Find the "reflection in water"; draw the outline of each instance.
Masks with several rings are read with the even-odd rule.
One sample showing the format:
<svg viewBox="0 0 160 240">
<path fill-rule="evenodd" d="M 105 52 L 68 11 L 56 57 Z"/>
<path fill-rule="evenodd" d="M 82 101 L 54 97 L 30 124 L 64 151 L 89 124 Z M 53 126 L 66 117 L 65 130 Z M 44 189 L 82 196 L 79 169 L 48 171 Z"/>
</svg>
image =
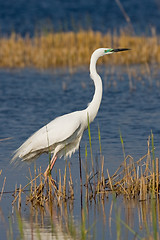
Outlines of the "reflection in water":
<svg viewBox="0 0 160 240">
<path fill-rule="evenodd" d="M 66 233 L 62 231 L 62 229 L 58 224 L 54 224 L 53 227 L 54 228 L 48 227 L 40 226 L 34 223 L 31 224 L 31 223 L 23 219 L 24 235 L 24 239 L 35 239 L 33 240 L 40 239 L 48 240 L 53 239 L 62 239 L 60 240 L 67 239 L 74 239 Z"/>
<path fill-rule="evenodd" d="M 159 215 L 160 211 L 159 206 L 159 199 L 154 199 L 140 202 L 137 200 L 126 201 L 125 199 L 121 202 L 113 197 L 111 201 L 102 200 L 94 204 L 86 205 L 86 209 L 82 209 L 81 222 L 74 221 L 74 213 L 67 210 L 69 204 L 65 203 L 58 207 L 52 203 L 50 206 L 46 204 L 44 209 L 36 209 L 31 207 L 29 216 L 21 219 L 23 226 L 24 239 L 91 239 L 100 237 L 100 239 L 116 239 L 118 232 L 120 232 L 120 236 L 124 239 L 129 239 L 134 236 L 144 236 L 148 237 L 153 235 L 154 229 L 154 225 L 153 212 L 157 213 L 157 219 L 158 217 L 157 226 L 157 233 L 159 226 Z M 97 213 L 102 220 L 98 225 L 96 221 Z M 109 211 L 106 216 L 105 207 L 109 204 L 110 211 Z M 92 207 L 94 207 L 94 217 L 91 215 Z M 125 210 L 122 209 L 125 204 Z M 97 236 L 98 232 L 102 233 Z M 123 210 L 125 214 L 123 218 Z"/>
<path fill-rule="evenodd" d="M 65 203 L 59 207 L 55 206 L 53 202 L 52 203 L 46 204 L 45 203 L 45 208 L 34 209 L 31 205 L 29 217 L 27 218 L 22 217 L 23 230 L 25 239 L 73 239 L 77 239 L 79 238 L 79 234 L 76 226 L 73 220 L 73 215 L 71 215 L 71 210 L 70 213 L 69 212 L 70 216 L 68 214 L 67 206 Z"/>
</svg>

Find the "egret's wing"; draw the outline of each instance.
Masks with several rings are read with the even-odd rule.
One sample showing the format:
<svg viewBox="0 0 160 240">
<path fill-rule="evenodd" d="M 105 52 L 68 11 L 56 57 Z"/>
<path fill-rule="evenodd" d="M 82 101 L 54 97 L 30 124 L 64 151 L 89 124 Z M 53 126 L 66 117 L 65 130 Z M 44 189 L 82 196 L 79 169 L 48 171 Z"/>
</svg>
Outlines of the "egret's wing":
<svg viewBox="0 0 160 240">
<path fill-rule="evenodd" d="M 17 158 L 23 158 L 25 161 L 25 156 L 30 154 L 36 152 L 37 152 L 38 156 L 42 153 L 46 151 L 47 151 L 49 146 L 53 146 L 70 138 L 75 135 L 75 132 L 77 134 L 81 124 L 81 120 L 80 116 L 81 116 L 80 112 L 72 112 L 74 113 L 67 114 L 57 118 L 52 121 L 40 129 L 36 132 L 24 142 L 16 152 L 12 160 L 13 161 Z M 34 154 L 32 154 L 32 155 L 34 159 Z"/>
<path fill-rule="evenodd" d="M 67 114 L 57 118 L 51 122 L 47 125 L 46 125 L 48 133 L 49 141 L 50 142 L 49 145 L 51 145 L 55 143 L 61 142 L 67 139 L 73 135 L 79 128 L 82 122 L 81 121 L 81 116 L 80 111 L 79 111 L 68 114 Z"/>
</svg>

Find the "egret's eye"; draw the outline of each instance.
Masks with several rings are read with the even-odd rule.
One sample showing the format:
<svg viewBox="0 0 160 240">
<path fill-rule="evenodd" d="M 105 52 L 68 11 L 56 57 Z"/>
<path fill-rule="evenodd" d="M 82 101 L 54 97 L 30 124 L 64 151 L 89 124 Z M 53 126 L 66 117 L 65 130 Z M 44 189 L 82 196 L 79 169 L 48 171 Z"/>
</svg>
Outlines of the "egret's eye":
<svg viewBox="0 0 160 240">
<path fill-rule="evenodd" d="M 104 50 L 104 53 L 107 53 L 112 51 L 114 49 L 107 49 L 109 50 Z"/>
</svg>

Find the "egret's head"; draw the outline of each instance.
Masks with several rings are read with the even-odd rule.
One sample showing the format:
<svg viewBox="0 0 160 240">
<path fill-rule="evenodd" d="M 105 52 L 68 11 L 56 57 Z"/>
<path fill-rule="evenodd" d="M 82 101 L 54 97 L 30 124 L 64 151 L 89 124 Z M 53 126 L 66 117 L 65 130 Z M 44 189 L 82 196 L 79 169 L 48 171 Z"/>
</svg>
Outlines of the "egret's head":
<svg viewBox="0 0 160 240">
<path fill-rule="evenodd" d="M 127 50 L 131 50 L 127 48 L 114 49 L 110 48 L 99 48 L 97 49 L 96 49 L 93 53 L 91 57 L 90 64 L 90 71 L 91 75 L 96 72 L 96 63 L 100 56 L 101 57 L 105 55 L 110 54 L 117 52 L 125 51 Z"/>
<path fill-rule="evenodd" d="M 131 50 L 127 48 L 111 49 L 113 48 L 100 48 L 96 50 L 95 50 L 93 54 L 97 56 L 98 57 L 105 56 L 103 55 L 111 54 L 115 52 L 126 51 L 127 50 Z"/>
<path fill-rule="evenodd" d="M 115 49 L 109 48 L 105 48 L 101 51 L 103 51 L 103 55 L 102 56 L 106 55 L 107 54 L 111 54 L 117 52 L 131 50 L 127 48 L 121 48 Z"/>
</svg>

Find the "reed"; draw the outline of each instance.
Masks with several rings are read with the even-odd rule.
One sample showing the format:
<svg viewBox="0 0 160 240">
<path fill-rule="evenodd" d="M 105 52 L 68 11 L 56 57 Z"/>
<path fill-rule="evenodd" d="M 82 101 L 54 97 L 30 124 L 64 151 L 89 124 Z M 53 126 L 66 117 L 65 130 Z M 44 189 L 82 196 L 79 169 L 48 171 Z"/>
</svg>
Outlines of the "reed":
<svg viewBox="0 0 160 240">
<path fill-rule="evenodd" d="M 150 63 L 160 63 L 160 43 L 159 38 L 156 34 L 153 27 L 151 36 L 138 36 L 131 34 L 130 35 L 123 30 L 120 30 L 120 35 L 108 32 L 104 34 L 90 30 L 86 31 L 80 30 L 77 32 L 52 32 L 45 34 L 36 35 L 31 38 L 28 34 L 24 37 L 20 36 L 19 34 L 13 33 L 8 37 L 0 37 L 0 67 L 15 68 L 33 67 L 41 69 L 64 67 L 68 67 L 72 71 L 73 68 L 86 65 L 88 66 L 92 52 L 97 48 L 105 46 L 114 48 L 121 47 L 128 47 L 132 49 L 132 52 L 124 53 L 119 58 L 118 54 L 114 54 L 108 58 L 108 57 L 98 60 L 99 64 L 135 64 L 142 63 L 146 64 L 147 71 L 150 71 L 148 65 Z"/>
<path fill-rule="evenodd" d="M 120 135 L 122 146 L 123 151 L 124 159 L 122 163 L 111 177 L 108 169 L 106 170 L 107 178 L 105 178 L 104 167 L 104 160 L 101 155 L 101 165 L 98 172 L 91 176 L 86 172 L 86 183 L 85 185 L 87 189 L 86 194 L 89 194 L 85 198 L 91 200 L 96 198 L 94 197 L 101 196 L 102 201 L 106 197 L 107 197 L 110 192 L 115 192 L 116 196 L 121 195 L 128 199 L 134 199 L 132 198 L 138 199 L 142 201 L 146 200 L 152 196 L 156 196 L 155 197 L 159 195 L 159 175 L 160 177 L 159 168 L 159 159 L 155 157 L 155 151 L 153 136 L 152 131 L 149 137 L 148 142 L 148 150 L 146 154 L 137 161 L 136 161 L 129 155 L 125 156 L 124 147 L 124 143 L 121 134 Z M 95 175 L 98 175 L 97 180 L 95 179 Z M 151 142 L 151 148 L 150 145 L 150 140 Z"/>
<path fill-rule="evenodd" d="M 74 191 L 72 177 L 71 173 L 70 162 L 68 165 L 69 169 L 69 173 L 70 177 L 69 182 L 69 194 L 71 199 L 73 200 L 74 198 Z"/>
<path fill-rule="evenodd" d="M 152 196 L 156 197 L 159 193 L 159 159 L 155 155 L 155 151 L 153 135 L 151 131 L 151 136 L 149 136 L 148 141 L 148 149 L 146 154 L 137 161 L 136 161 L 129 155 L 126 156 L 124 150 L 124 144 L 121 133 L 120 136 L 124 157 L 124 159 L 122 163 L 112 176 L 110 174 L 108 169 L 104 170 L 104 158 L 101 154 L 100 161 L 97 158 L 96 162 L 97 166 L 100 163 L 100 166 L 97 167 L 95 173 L 95 169 L 93 155 L 91 154 L 92 159 L 92 170 L 90 173 L 87 164 L 87 146 L 85 150 L 86 152 L 85 163 L 81 165 L 85 168 L 85 183 L 83 183 L 81 178 L 81 190 L 82 192 L 82 187 L 86 187 L 85 196 L 86 202 L 91 201 L 93 198 L 95 201 L 97 197 L 103 200 L 107 197 L 110 192 L 115 192 L 116 196 L 121 195 L 128 199 L 139 199 L 140 202 L 146 200 Z M 47 182 L 46 180 L 41 172 L 41 167 L 38 171 L 38 176 L 36 170 L 34 178 L 30 175 L 30 181 L 23 189 L 20 185 L 20 188 L 15 190 L 15 198 L 13 204 L 18 200 L 18 209 L 21 205 L 21 195 L 28 186 L 30 186 L 30 194 L 27 198 L 27 201 L 33 204 L 33 206 L 38 205 L 43 207 L 46 201 L 52 202 L 54 199 L 60 207 L 61 202 L 74 201 L 74 187 L 71 170 L 70 163 L 69 165 L 66 160 L 64 175 L 62 176 L 60 169 L 59 172 L 59 180 L 55 181 L 50 175 Z M 91 137 L 90 134 L 90 129 L 89 127 L 90 144 L 90 148 L 92 154 Z M 99 132 L 99 141 L 100 139 L 100 129 Z"/>
<path fill-rule="evenodd" d="M 0 201 L 1 201 L 3 194 L 6 181 L 6 177 L 5 176 L 3 183 L 2 189 L 0 195 Z M 0 172 L 0 176 L 2 172 L 2 171 L 1 169 Z"/>
<path fill-rule="evenodd" d="M 12 203 L 14 205 L 18 200 L 18 210 L 20 210 L 21 206 L 21 194 L 25 192 L 26 193 L 28 186 L 30 190 L 28 191 L 29 195 L 27 195 L 27 203 L 31 203 L 33 207 L 39 206 L 40 207 L 44 207 L 46 202 L 53 203 L 51 202 L 56 201 L 57 205 L 61 206 L 62 202 L 67 202 L 68 200 L 72 202 L 74 199 L 74 189 L 71 171 L 70 163 L 68 164 L 67 165 L 67 160 L 66 162 L 64 176 L 62 177 L 60 168 L 59 170 L 59 182 L 57 182 L 53 179 L 51 175 L 46 179 L 41 171 L 41 166 L 38 170 L 38 176 L 35 168 L 34 174 L 35 174 L 34 178 L 32 177 L 30 169 L 29 170 L 30 177 L 29 182 L 27 185 L 22 188 L 21 184 L 19 189 L 18 190 L 15 186 L 14 199 Z M 67 176 L 67 171 L 69 171 L 69 176 Z"/>
</svg>

